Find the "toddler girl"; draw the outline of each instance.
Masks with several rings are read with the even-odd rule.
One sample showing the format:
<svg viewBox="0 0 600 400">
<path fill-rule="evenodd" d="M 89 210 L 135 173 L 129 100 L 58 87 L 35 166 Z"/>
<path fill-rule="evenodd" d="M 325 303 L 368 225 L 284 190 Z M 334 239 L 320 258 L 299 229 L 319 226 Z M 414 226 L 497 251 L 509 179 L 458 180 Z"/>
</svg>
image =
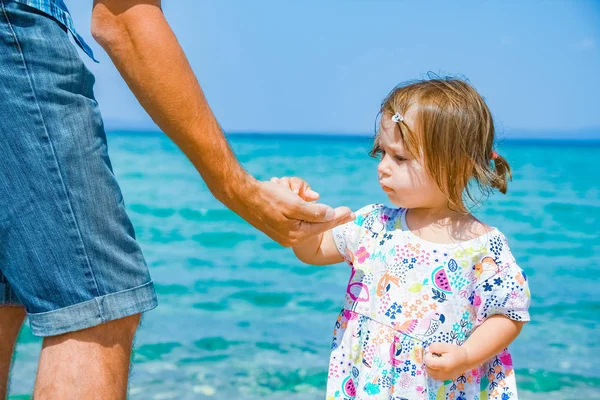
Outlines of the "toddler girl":
<svg viewBox="0 0 600 400">
<path fill-rule="evenodd" d="M 517 398 L 514 369 L 507 346 L 517 337 L 524 322 L 529 320 L 530 295 L 526 275 L 517 264 L 502 232 L 480 221 L 468 212 L 467 204 L 476 189 L 506 191 L 510 173 L 508 162 L 494 151 L 494 127 L 491 114 L 482 97 L 466 82 L 452 78 L 420 81 L 395 88 L 382 103 L 380 127 L 371 153 L 381 158 L 377 169 L 380 186 L 396 209 L 378 204 L 368 205 L 355 213 L 356 219 L 294 246 L 295 255 L 305 263 L 316 265 L 335 264 L 345 259 L 352 267 L 343 308 L 335 324 L 328 376 L 327 399 L 403 399 L 504 400 Z"/>
</svg>

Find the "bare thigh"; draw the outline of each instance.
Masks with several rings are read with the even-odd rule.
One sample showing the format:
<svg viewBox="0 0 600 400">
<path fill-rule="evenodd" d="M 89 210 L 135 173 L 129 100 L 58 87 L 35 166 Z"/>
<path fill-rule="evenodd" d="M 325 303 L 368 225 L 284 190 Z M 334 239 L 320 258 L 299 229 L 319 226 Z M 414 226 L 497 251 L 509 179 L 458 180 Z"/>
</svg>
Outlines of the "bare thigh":
<svg viewBox="0 0 600 400">
<path fill-rule="evenodd" d="M 26 314 L 24 307 L 0 306 L 0 399 L 4 399 L 7 395 L 8 379 L 15 343 Z"/>
<path fill-rule="evenodd" d="M 132 346 L 135 333 L 140 321 L 140 315 L 138 314 L 79 331 L 51 337 L 46 337 L 43 342 L 34 391 L 34 398 L 38 400 L 62 398 L 67 399 L 126 399 Z"/>
</svg>

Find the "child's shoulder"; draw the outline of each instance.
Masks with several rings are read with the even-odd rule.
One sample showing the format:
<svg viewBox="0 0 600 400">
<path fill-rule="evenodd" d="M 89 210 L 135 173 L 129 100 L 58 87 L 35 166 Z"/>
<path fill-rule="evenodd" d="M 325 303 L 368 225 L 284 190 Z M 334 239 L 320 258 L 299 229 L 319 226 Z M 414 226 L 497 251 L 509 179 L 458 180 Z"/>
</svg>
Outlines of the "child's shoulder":
<svg viewBox="0 0 600 400">
<path fill-rule="evenodd" d="M 462 220 L 458 223 L 453 233 L 453 242 L 457 244 L 458 252 L 462 254 L 469 260 L 474 260 L 478 263 L 491 260 L 501 269 L 508 267 L 516 262 L 509 245 L 509 241 L 503 232 L 497 227 L 486 223 L 471 215 L 469 217 Z"/>
<path fill-rule="evenodd" d="M 521 271 L 521 269 L 516 260 L 509 245 L 509 241 L 505 234 L 496 227 L 492 227 L 485 236 L 487 242 L 484 251 L 485 254 L 482 254 L 475 268 L 488 266 L 492 270 L 488 272 L 498 273 L 503 270 L 513 269 Z"/>
<path fill-rule="evenodd" d="M 472 247 L 481 248 L 481 244 L 490 251 L 496 252 L 498 256 L 506 252 L 510 253 L 510 249 L 508 245 L 508 240 L 502 231 L 497 227 L 486 223 L 472 216 L 469 219 L 463 220 L 456 224 L 457 226 L 453 233 L 455 241 L 463 246 L 472 245 Z"/>
</svg>

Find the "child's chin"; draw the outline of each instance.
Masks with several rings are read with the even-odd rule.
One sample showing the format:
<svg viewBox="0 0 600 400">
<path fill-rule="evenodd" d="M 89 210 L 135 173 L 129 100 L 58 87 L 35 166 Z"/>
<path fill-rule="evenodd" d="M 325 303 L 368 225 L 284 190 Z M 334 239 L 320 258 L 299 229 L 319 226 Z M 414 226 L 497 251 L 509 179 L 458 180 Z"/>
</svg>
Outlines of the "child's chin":
<svg viewBox="0 0 600 400">
<path fill-rule="evenodd" d="M 395 206 L 401 208 L 406 208 L 406 204 L 405 204 L 394 196 L 393 194 L 388 193 L 388 198 L 391 203 Z"/>
</svg>

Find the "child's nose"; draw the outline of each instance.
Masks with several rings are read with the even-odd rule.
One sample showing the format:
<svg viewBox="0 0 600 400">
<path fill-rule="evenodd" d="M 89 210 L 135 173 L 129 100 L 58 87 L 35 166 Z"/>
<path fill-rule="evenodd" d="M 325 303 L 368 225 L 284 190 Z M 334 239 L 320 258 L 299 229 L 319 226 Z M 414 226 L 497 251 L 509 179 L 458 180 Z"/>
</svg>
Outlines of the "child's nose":
<svg viewBox="0 0 600 400">
<path fill-rule="evenodd" d="M 389 176 L 389 169 L 388 165 L 386 161 L 387 157 L 384 157 L 380 162 L 378 165 L 377 171 L 380 178 L 383 176 Z"/>
</svg>

